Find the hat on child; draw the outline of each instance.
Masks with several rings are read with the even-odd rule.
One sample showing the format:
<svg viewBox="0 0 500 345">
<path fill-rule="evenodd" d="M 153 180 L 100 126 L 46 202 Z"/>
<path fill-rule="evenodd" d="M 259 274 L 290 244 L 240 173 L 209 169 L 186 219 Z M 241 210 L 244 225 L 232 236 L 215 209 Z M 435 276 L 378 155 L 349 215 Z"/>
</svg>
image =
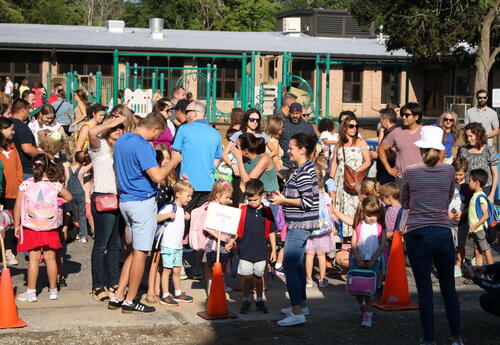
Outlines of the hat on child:
<svg viewBox="0 0 500 345">
<path fill-rule="evenodd" d="M 420 133 L 420 139 L 415 142 L 415 145 L 421 148 L 428 149 L 432 148 L 438 150 L 444 150 L 445 148 L 442 142 L 443 136 L 444 131 L 439 127 L 435 126 L 422 126 Z"/>
</svg>

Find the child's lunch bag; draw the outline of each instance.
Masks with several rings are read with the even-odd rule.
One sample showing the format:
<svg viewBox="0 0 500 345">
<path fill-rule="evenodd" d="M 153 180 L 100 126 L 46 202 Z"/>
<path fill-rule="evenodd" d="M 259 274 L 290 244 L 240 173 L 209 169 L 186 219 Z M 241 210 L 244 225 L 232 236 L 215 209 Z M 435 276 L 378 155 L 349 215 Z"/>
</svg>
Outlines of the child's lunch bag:
<svg viewBox="0 0 500 345">
<path fill-rule="evenodd" d="M 357 296 L 372 296 L 376 293 L 377 275 L 374 271 L 366 269 L 352 269 L 347 273 L 347 277 L 346 290 L 350 295 Z"/>
</svg>

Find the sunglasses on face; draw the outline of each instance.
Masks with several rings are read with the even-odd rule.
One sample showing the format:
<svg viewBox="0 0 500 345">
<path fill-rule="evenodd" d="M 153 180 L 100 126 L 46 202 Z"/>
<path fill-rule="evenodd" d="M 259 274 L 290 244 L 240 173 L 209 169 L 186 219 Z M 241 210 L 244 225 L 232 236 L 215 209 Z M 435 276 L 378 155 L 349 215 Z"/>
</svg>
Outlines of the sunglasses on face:
<svg viewBox="0 0 500 345">
<path fill-rule="evenodd" d="M 477 99 L 480 99 L 478 100 L 483 99 L 487 99 L 488 97 L 487 96 L 483 97 L 478 96 Z"/>
<path fill-rule="evenodd" d="M 415 116 L 413 114 L 409 113 L 405 113 L 401 114 L 402 119 L 403 118 L 406 118 L 410 116 Z"/>
<path fill-rule="evenodd" d="M 359 127 L 359 125 L 358 124 L 354 125 L 355 124 L 349 124 L 348 127 L 350 129 L 354 129 L 354 128 L 358 129 Z"/>
<path fill-rule="evenodd" d="M 445 118 L 444 120 L 445 122 L 449 122 L 453 123 L 455 120 L 452 118 Z"/>
<path fill-rule="evenodd" d="M 250 122 L 254 122 L 259 123 L 261 121 L 260 118 L 249 118 L 248 121 Z"/>
<path fill-rule="evenodd" d="M 187 110 L 184 112 L 187 114 L 190 112 L 194 112 L 197 110 L 191 109 Z"/>
</svg>

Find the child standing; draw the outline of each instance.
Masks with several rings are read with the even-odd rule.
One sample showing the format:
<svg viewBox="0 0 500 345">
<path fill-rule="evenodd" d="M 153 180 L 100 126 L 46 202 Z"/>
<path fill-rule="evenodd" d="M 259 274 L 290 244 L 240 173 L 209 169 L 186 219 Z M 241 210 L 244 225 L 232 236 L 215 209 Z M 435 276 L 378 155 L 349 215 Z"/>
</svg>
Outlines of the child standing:
<svg viewBox="0 0 500 345">
<path fill-rule="evenodd" d="M 469 236 L 474 240 L 474 250 L 476 262 L 475 266 L 483 266 L 483 253 L 486 259 L 486 264 L 490 265 L 494 263 L 489 243 L 486 238 L 486 222 L 488 218 L 487 202 L 488 202 L 486 194 L 483 192 L 483 188 L 488 180 L 488 174 L 482 169 L 475 169 L 470 172 L 469 177 L 469 187 L 474 193 L 470 201 L 468 210 Z M 479 219 L 477 215 L 478 214 L 477 199 L 480 198 L 478 204 L 480 205 L 483 216 Z"/>
<path fill-rule="evenodd" d="M 160 211 L 157 217 L 158 223 L 165 222 L 163 229 L 163 236 L 161 242 L 161 254 L 163 266 L 163 271 L 161 277 L 161 285 L 163 293 L 159 303 L 172 306 L 178 306 L 179 302 L 191 303 L 194 299 L 182 292 L 181 288 L 180 277 L 182 265 L 183 241 L 185 226 L 185 220 L 189 220 L 189 214 L 185 212 L 183 208 L 191 201 L 194 190 L 191 184 L 185 180 L 181 180 L 174 185 L 174 204 L 170 204 Z M 174 288 L 174 297 L 169 292 L 169 279 L 171 275 Z M 171 220 L 168 222 L 164 221 Z"/>
<path fill-rule="evenodd" d="M 390 182 L 385 184 L 380 187 L 380 196 L 383 203 L 387 207 L 385 211 L 385 222 L 388 242 L 391 243 L 393 238 L 394 232 L 396 230 L 400 230 L 403 234 L 406 226 L 406 222 L 408 215 L 408 211 L 402 208 L 399 200 L 400 194 L 400 189 L 398 185 L 394 182 Z M 399 219 L 399 225 L 398 222 L 398 217 Z"/>
<path fill-rule="evenodd" d="M 92 163 L 89 163 L 88 154 L 84 151 L 77 151 L 74 155 L 73 161 L 69 167 L 67 167 L 66 184 L 69 191 L 73 197 L 72 207 L 73 219 L 79 229 L 78 238 L 81 243 L 87 243 L 87 239 L 88 231 L 86 213 L 86 194 L 84 188 L 84 176 L 89 172 L 92 167 Z"/>
<path fill-rule="evenodd" d="M 386 246 L 387 241 L 387 237 L 384 224 L 384 214 L 383 209 L 376 197 L 372 196 L 368 196 L 361 202 L 361 209 L 358 216 L 354 221 L 356 227 L 352 237 L 352 254 L 350 264 L 350 269 L 358 268 L 371 270 L 377 274 L 381 263 L 380 258 Z M 373 314 L 372 312 L 373 296 L 355 296 L 358 302 L 363 315 L 363 317 L 361 325 L 365 327 L 371 327 Z"/>
<path fill-rule="evenodd" d="M 268 255 L 268 238 L 271 245 L 271 251 L 270 262 L 276 262 L 276 227 L 272 213 L 270 208 L 263 205 L 262 200 L 264 196 L 264 185 L 259 179 L 250 179 L 245 186 L 245 193 L 249 204 L 242 206 L 242 212 L 239 226 L 237 240 L 237 247 L 239 259 L 238 272 L 242 277 L 243 304 L 240 309 L 240 313 L 245 314 L 249 311 L 251 305 L 250 298 L 250 289 L 254 284 L 257 296 L 256 303 L 256 307 L 259 312 L 268 314 L 268 310 L 263 301 L 263 276 L 265 272 L 266 262 Z M 231 239 L 228 244 L 232 245 L 235 241 Z"/>
<path fill-rule="evenodd" d="M 466 201 L 468 189 L 468 186 L 465 182 L 465 178 L 468 167 L 466 161 L 460 158 L 458 158 L 453 161 L 452 165 L 455 169 L 455 181 L 454 194 L 450 203 L 448 213 L 450 220 L 454 243 L 456 247 L 456 261 L 454 271 L 454 277 L 462 277 L 461 266 L 465 256 L 465 247 L 468 231 L 468 227 L 467 218 L 463 212 L 466 208 Z"/>
<path fill-rule="evenodd" d="M 62 224 L 58 204 L 58 196 L 65 202 L 71 201 L 72 195 L 57 182 L 49 182 L 48 173 L 51 163 L 48 157 L 42 153 L 34 157 L 33 177 L 26 180 L 20 185 L 14 210 L 14 218 L 15 234 L 19 239 L 17 251 L 28 251 L 29 255 L 27 291 L 17 296 L 18 301 L 29 302 L 37 302 L 36 285 L 38 276 L 41 252 L 43 248 L 49 283 L 49 300 L 58 300 L 58 291 L 56 286 L 57 274 L 57 267 L 55 251 L 61 248 L 61 243 L 59 235 L 59 228 Z"/>
</svg>

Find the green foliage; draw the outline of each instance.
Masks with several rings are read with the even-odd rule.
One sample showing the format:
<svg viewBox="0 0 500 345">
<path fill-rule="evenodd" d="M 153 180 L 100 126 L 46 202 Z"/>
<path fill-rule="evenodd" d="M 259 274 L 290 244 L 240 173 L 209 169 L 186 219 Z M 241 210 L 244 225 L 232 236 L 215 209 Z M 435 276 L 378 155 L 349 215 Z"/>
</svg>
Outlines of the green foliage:
<svg viewBox="0 0 500 345">
<path fill-rule="evenodd" d="M 37 0 L 30 11 L 26 13 L 27 18 L 30 23 L 48 24 L 75 25 L 84 24 L 82 21 L 82 14 L 77 10 L 79 10 L 76 4 L 70 1 L 64 0 Z"/>
<path fill-rule="evenodd" d="M 21 10 L 17 5 L 12 3 L 12 2 L 5 0 L 0 0 L 0 22 L 5 23 L 21 23 L 25 21 L 24 17 Z"/>
</svg>

